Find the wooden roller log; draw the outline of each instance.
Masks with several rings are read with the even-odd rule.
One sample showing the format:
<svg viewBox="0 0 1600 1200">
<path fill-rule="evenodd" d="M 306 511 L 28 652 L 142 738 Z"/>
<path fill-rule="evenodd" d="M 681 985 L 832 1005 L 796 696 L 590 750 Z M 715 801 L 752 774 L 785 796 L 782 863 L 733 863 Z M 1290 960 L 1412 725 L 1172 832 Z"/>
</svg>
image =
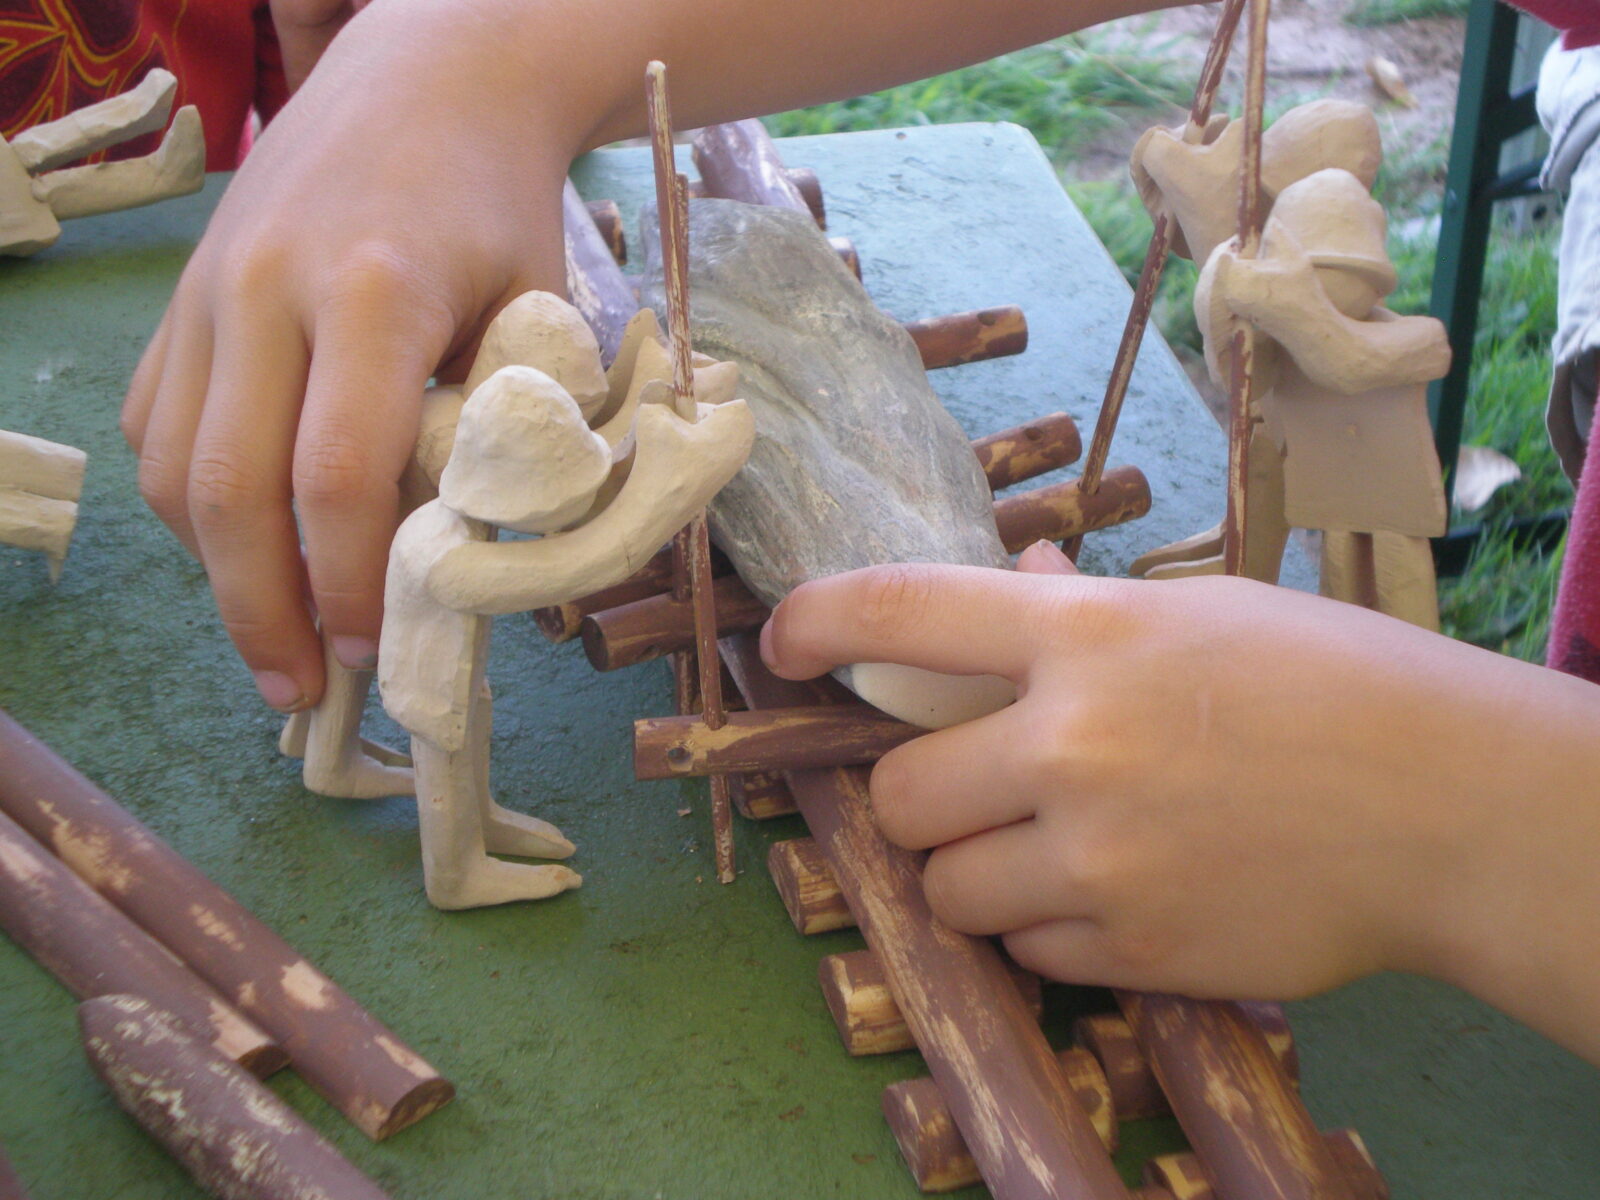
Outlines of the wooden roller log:
<svg viewBox="0 0 1600 1200">
<path fill-rule="evenodd" d="M 771 771 L 871 763 L 891 749 L 927 731 L 864 704 L 730 713 L 722 726 L 713 729 L 696 715 L 646 718 L 634 722 L 634 772 L 637 779 L 648 780 L 710 775 L 749 771 Z"/>
<path fill-rule="evenodd" d="M 601 349 L 603 362 L 609 365 L 615 357 L 626 325 L 638 310 L 637 297 L 618 266 L 610 247 L 569 179 L 564 185 L 563 202 L 567 287 L 569 298 L 595 333 Z"/>
<path fill-rule="evenodd" d="M 1101 1013 L 1078 1018 L 1073 1025 L 1073 1038 L 1098 1058 L 1110 1084 L 1119 1119 L 1128 1120 L 1164 1115 L 1170 1112 L 1166 1099 L 1126 1020 L 1119 1013 Z M 1292 1033 L 1280 1005 L 1267 1003 L 1239 1005 L 1256 1023 L 1291 1083 L 1298 1087 L 1298 1057 Z"/>
<path fill-rule="evenodd" d="M 620 266 L 627 262 L 627 254 L 624 221 L 619 207 L 614 200 L 585 201 L 585 207 L 607 247 L 614 261 Z"/>
<path fill-rule="evenodd" d="M 1069 414 L 1057 412 L 977 440 L 972 444 L 992 490 L 998 490 L 1073 462 L 1081 450 L 1081 436 Z M 534 610 L 534 618 L 542 633 L 551 641 L 561 643 L 579 635 L 584 617 L 655 596 L 670 588 L 672 579 L 671 547 L 662 550 L 628 580 L 566 604 Z M 731 563 L 713 546 L 713 573 L 719 576 L 732 572 Z"/>
<path fill-rule="evenodd" d="M 70 870 L 9 817 L 0 812 L 0 928 L 80 1000 L 135 990 L 174 1014 L 195 1037 L 206 1042 L 224 1057 L 261 1076 L 285 1066 L 288 1057 L 269 1035 L 245 1018 L 150 936 Z"/>
<path fill-rule="evenodd" d="M 780 773 L 748 772 L 731 777 L 734 808 L 743 817 L 753 820 L 764 820 L 791 814 L 797 811 L 793 799 Z"/>
<path fill-rule="evenodd" d="M 812 169 L 784 167 L 785 173 L 798 189 L 819 228 L 826 230 L 826 211 L 819 178 Z M 692 179 L 687 182 L 687 193 L 690 199 L 705 198 L 712 195 L 701 179 Z"/>
<path fill-rule="evenodd" d="M 300 1075 L 369 1137 L 382 1139 L 427 1115 L 454 1096 L 453 1086 L 365 1009 L 228 894 L 7 715 L 0 712 L 0 807 L 28 832 L 281 1044 Z"/>
<path fill-rule="evenodd" d="M 812 838 L 802 838 L 773 843 L 768 852 L 767 867 L 796 931 L 805 936 L 854 927 L 855 919 L 826 859 Z"/>
<path fill-rule="evenodd" d="M 882 837 L 871 814 L 864 769 L 832 768 L 788 773 L 789 788 L 848 903 L 983 1178 L 997 1200 L 1126 1200 L 1127 1193 L 1087 1115 L 1072 1096 L 1069 1083 L 992 942 L 955 933 L 936 921 L 922 892 L 922 855 L 892 846 Z M 723 644 L 724 656 L 752 710 L 836 701 L 843 691 L 826 683 L 781 681 L 763 668 L 754 638 L 744 634 Z"/>
<path fill-rule="evenodd" d="M 1161 1187 L 1177 1200 L 1219 1200 L 1207 1176 L 1200 1160 L 1193 1152 L 1158 1156 L 1146 1162 L 1142 1169 L 1146 1183 Z M 1359 1194 L 1369 1200 L 1389 1200 L 1388 1185 L 1377 1169 L 1358 1134 L 1354 1130 L 1342 1129 L 1321 1135 L 1329 1151 L 1338 1161 Z"/>
<path fill-rule="evenodd" d="M 1106 472 L 1096 493 L 1086 495 L 1073 480 L 1003 498 L 995 503 L 996 522 L 1002 541 L 1010 552 L 1017 553 L 1038 540 L 1059 541 L 1142 517 L 1151 509 L 1151 496 L 1148 482 L 1138 467 L 1124 466 Z"/>
<path fill-rule="evenodd" d="M 926 1076 L 889 1085 L 882 1095 L 882 1109 L 919 1189 L 925 1192 L 945 1192 L 982 1183 L 982 1177 L 955 1124 L 933 1078 Z M 1069 1048 L 1056 1056 L 1077 1101 L 1089 1117 L 1107 1152 L 1116 1151 L 1118 1128 L 1105 1080 L 1092 1056 L 1078 1048 Z"/>
<path fill-rule="evenodd" d="M 580 627 L 585 653 L 592 666 L 599 671 L 614 670 L 690 648 L 694 641 L 692 602 L 675 599 L 670 592 L 584 617 Z M 717 578 L 713 584 L 718 638 L 758 627 L 764 622 L 769 611 L 734 574 Z"/>
<path fill-rule="evenodd" d="M 977 439 L 973 447 L 992 491 L 997 491 L 1076 461 L 1082 450 L 1081 436 L 1074 421 L 1065 412 L 1056 412 L 1028 423 Z"/>
<path fill-rule="evenodd" d="M 812 214 L 812 209 L 781 160 L 773 140 L 759 119 L 748 119 L 705 127 L 696 135 L 692 148 L 692 157 L 707 195 Z"/>
<path fill-rule="evenodd" d="M 829 237 L 828 242 L 836 255 L 858 281 L 862 280 L 862 268 L 859 253 L 851 240 L 843 237 Z"/>
<path fill-rule="evenodd" d="M 385 1193 L 344 1158 L 278 1096 L 208 1046 L 187 1036 L 177 1022 L 141 997 L 121 995 L 88 1000 L 78 1010 L 86 1057 L 123 1109 L 185 1167 L 200 1185 L 225 1200 L 386 1200 Z"/>
<path fill-rule="evenodd" d="M 819 983 L 843 1044 L 851 1056 L 877 1055 L 915 1048 L 915 1042 L 891 994 L 882 971 L 870 951 L 860 950 L 826 956 L 819 964 Z M 1007 963 L 1025 1004 L 1036 1019 L 1042 1014 L 1042 983 L 1038 976 L 1012 963 Z"/>
<path fill-rule="evenodd" d="M 925 368 L 930 370 L 1020 354 L 1025 350 L 1028 342 L 1028 328 L 1024 312 L 1014 304 L 907 322 L 904 326 L 916 344 Z"/>
<path fill-rule="evenodd" d="M 0 1200 L 29 1200 L 28 1193 L 4 1152 L 0 1149 Z"/>
<path fill-rule="evenodd" d="M 1226 1200 L 1357 1200 L 1360 1195 L 1314 1125 L 1299 1096 L 1253 1020 L 1236 1005 L 1224 1002 L 1202 1002 L 1180 997 L 1119 991 L 1116 998 L 1191 1147 L 1205 1164 L 1207 1177 Z"/>
</svg>

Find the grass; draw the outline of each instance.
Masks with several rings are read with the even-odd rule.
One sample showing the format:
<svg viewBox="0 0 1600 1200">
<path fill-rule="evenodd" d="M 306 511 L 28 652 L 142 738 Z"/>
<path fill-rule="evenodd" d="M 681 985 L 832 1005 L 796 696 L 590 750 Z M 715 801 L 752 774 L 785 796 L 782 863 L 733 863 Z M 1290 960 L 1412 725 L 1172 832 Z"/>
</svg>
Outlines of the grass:
<svg viewBox="0 0 1600 1200">
<path fill-rule="evenodd" d="M 1570 507 L 1571 491 L 1546 440 L 1542 418 L 1549 380 L 1548 345 L 1555 324 L 1555 230 L 1512 233 L 1500 225 L 1487 266 L 1463 444 L 1492 446 L 1520 464 L 1523 480 L 1504 487 L 1479 514 L 1453 514 L 1452 524 L 1481 523 L 1487 531 L 1461 575 L 1441 581 L 1441 616 L 1446 633 L 1524 659 L 1541 660 L 1560 563 L 1560 547 L 1545 551 L 1516 536 L 1513 522 Z M 785 135 L 956 121 L 1009 120 L 1029 128 L 1058 167 L 1116 121 L 1138 126 L 1175 119 L 1173 105 L 1186 105 L 1195 66 L 1173 61 L 1161 43 L 1089 33 L 875 95 L 769 118 L 774 133 Z M 1388 159 L 1373 191 L 1391 215 L 1390 251 L 1401 280 L 1388 305 L 1402 314 L 1427 312 L 1435 254 L 1436 217 L 1447 151 L 1445 138 Z M 1067 189 L 1131 283 L 1137 278 L 1151 225 L 1129 183 L 1068 181 Z M 1171 260 L 1164 275 L 1154 319 L 1171 345 L 1198 352 L 1201 344 L 1191 308 L 1196 269 L 1191 262 Z M 1466 0 L 1357 0 L 1345 18 L 1359 25 L 1462 13 Z"/>
</svg>

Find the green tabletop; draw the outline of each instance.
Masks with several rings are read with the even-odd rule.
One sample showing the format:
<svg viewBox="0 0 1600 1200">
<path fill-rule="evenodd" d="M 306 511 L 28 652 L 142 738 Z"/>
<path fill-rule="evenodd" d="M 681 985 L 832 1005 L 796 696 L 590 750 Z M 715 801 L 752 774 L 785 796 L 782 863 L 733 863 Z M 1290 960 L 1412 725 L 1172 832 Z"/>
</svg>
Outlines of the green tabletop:
<svg viewBox="0 0 1600 1200">
<path fill-rule="evenodd" d="M 453 914 L 435 912 L 423 898 L 411 801 L 345 802 L 309 795 L 274 746 L 279 720 L 261 706 L 214 618 L 203 575 L 142 505 L 115 419 L 126 379 L 224 182 L 214 178 L 203 195 L 131 213 L 69 223 L 59 245 L 30 260 L 0 260 L 0 426 L 80 446 L 91 456 L 78 530 L 60 585 L 50 587 L 42 558 L 0 546 L 0 702 L 289 939 L 458 1084 L 456 1102 L 382 1145 L 370 1144 L 288 1071 L 271 1085 L 398 1200 L 566 1198 L 907 1197 L 915 1194 L 877 1109 L 883 1085 L 922 1072 L 915 1053 L 852 1061 L 841 1050 L 814 978 L 820 956 L 861 945 L 853 932 L 803 939 L 794 933 L 761 866 L 769 842 L 802 833 L 796 817 L 737 828 L 743 875 L 727 888 L 713 883 L 704 797 L 699 785 L 635 784 L 629 773 L 630 720 L 669 707 L 669 676 L 659 662 L 609 677 L 593 674 L 576 646 L 549 647 L 524 616 L 498 621 L 491 675 L 497 691 L 494 772 L 501 801 L 551 819 L 578 842 L 584 888 L 548 902 Z M 856 240 L 869 289 L 887 311 L 906 319 L 1014 301 L 1028 311 L 1033 345 L 1024 357 L 937 373 L 934 385 L 974 436 L 1062 407 L 1089 429 L 1130 297 L 1027 134 L 1010 126 L 964 126 L 793 140 L 782 145 L 786 162 L 819 171 L 834 232 Z M 1324 1126 L 1356 1125 L 1402 1197 L 1593 1197 L 1600 1179 L 1600 1074 L 1455 992 L 1411 979 L 1381 978 L 1293 1008 L 1311 1108 Z M 18 950 L 0 945 L 0 1136 L 34 1200 L 151 1200 L 199 1195 L 182 1172 L 119 1112 L 83 1063 L 70 997 Z M 1143 522 L 1089 539 L 1088 569 L 1119 572 L 1137 552 L 1213 523 L 1220 514 L 1223 441 L 1170 354 L 1154 340 L 1141 361 L 1112 463 L 1134 461 L 1151 477 L 1156 508 Z M 586 196 L 617 198 L 631 217 L 649 190 L 644 151 L 595 153 L 575 173 Z M 1179 1145 L 1168 1122 L 1126 1128 L 1129 1154 Z M 1093 996 L 1054 987 L 1046 995 L 1051 1030 Z"/>
</svg>

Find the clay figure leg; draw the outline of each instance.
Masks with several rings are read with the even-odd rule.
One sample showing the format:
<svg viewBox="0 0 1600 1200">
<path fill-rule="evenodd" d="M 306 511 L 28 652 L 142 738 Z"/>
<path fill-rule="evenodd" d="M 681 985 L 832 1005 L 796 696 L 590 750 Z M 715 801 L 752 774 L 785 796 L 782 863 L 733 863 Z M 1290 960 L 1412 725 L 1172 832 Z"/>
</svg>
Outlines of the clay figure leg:
<svg viewBox="0 0 1600 1200">
<path fill-rule="evenodd" d="M 1435 631 L 1439 629 L 1437 587 L 1429 539 L 1385 532 L 1375 534 L 1329 531 L 1323 537 L 1321 594 L 1360 605 Z"/>
<path fill-rule="evenodd" d="M 188 105 L 177 113 L 158 150 L 137 159 L 67 168 L 34 178 L 33 195 L 48 206 L 58 221 L 131 208 L 198 191 L 204 184 L 204 142 L 198 110 Z"/>
<path fill-rule="evenodd" d="M 581 876 L 565 866 L 512 863 L 489 857 L 485 826 L 485 812 L 494 806 L 487 796 L 487 722 L 482 721 L 483 729 L 472 728 L 462 749 L 452 753 L 421 737 L 412 739 L 425 885 L 430 902 L 441 909 L 458 909 L 549 897 L 581 884 Z M 472 717 L 487 716 L 487 695 L 473 705 Z M 507 839 L 497 834 L 496 841 L 503 845 Z M 567 854 L 572 846 L 562 839 Z"/>
<path fill-rule="evenodd" d="M 326 682 L 324 698 L 315 709 L 291 715 L 279 740 L 280 754 L 304 758 L 303 779 L 306 789 L 326 796 L 354 799 L 371 799 L 412 794 L 414 786 L 409 759 L 402 753 L 360 737 L 360 726 L 374 672 L 344 668 L 325 643 L 324 649 Z"/>
<path fill-rule="evenodd" d="M 492 695 L 485 679 L 478 687 L 468 725 L 469 741 L 465 752 L 471 755 L 475 772 L 473 780 L 486 850 L 491 853 L 543 858 L 567 858 L 575 852 L 575 846 L 551 823 L 504 807 L 495 801 L 489 785 L 490 739 L 492 728 Z"/>
<path fill-rule="evenodd" d="M 45 172 L 100 150 L 160 129 L 166 122 L 177 88 L 177 77 L 162 68 L 152 69 L 138 86 L 129 91 L 79 108 L 59 119 L 33 126 L 12 138 L 11 145 L 31 173 Z"/>
</svg>

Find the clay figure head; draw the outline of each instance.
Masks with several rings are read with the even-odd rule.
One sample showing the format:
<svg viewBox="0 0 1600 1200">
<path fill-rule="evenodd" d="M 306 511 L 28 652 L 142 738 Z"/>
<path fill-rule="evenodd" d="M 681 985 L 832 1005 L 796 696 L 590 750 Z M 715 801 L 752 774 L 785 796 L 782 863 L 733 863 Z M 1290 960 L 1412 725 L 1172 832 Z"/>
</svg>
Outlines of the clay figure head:
<svg viewBox="0 0 1600 1200">
<path fill-rule="evenodd" d="M 1337 167 L 1353 174 L 1368 191 L 1373 186 L 1382 160 L 1381 138 L 1376 119 L 1368 106 L 1345 100 L 1323 99 L 1300 105 L 1281 115 L 1262 135 L 1262 184 L 1269 195 L 1278 196 L 1292 184 L 1322 170 Z"/>
<path fill-rule="evenodd" d="M 551 293 L 532 290 L 515 298 L 490 323 L 463 388 L 468 396 L 491 375 L 506 365 L 517 364 L 535 367 L 559 383 L 576 402 L 584 417 L 593 417 L 607 403 L 608 387 L 597 339 L 577 309 Z"/>
<path fill-rule="evenodd" d="M 525 533 L 550 533 L 571 524 L 587 513 L 611 469 L 612 454 L 605 440 L 589 428 L 577 403 L 560 384 L 536 368 L 513 365 L 500 368 L 474 390 L 461 411 L 452 453 L 440 479 L 439 493 L 442 503 L 468 517 Z"/>
<path fill-rule="evenodd" d="M 1316 172 L 1284 189 L 1274 204 L 1264 237 L 1263 254 L 1270 255 L 1272 239 L 1286 231 L 1311 259 L 1328 299 L 1346 316 L 1364 320 L 1384 297 L 1394 290 L 1398 277 L 1385 249 L 1386 218 L 1381 206 L 1370 196 L 1366 187 L 1347 170 L 1331 168 Z"/>
</svg>

